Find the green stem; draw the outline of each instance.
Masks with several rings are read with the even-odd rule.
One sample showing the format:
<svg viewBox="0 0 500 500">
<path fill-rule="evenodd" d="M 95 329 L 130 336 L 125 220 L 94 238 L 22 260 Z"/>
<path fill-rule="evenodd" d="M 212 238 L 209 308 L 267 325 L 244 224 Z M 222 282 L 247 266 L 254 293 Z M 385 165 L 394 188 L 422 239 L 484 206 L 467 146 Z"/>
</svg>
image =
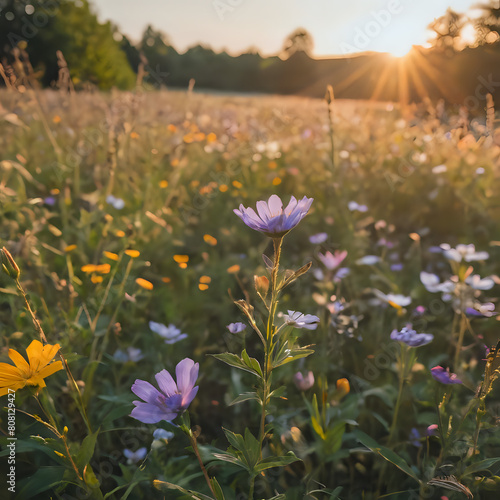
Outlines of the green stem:
<svg viewBox="0 0 500 500">
<path fill-rule="evenodd" d="M 390 429 L 388 441 L 388 446 L 392 443 L 396 429 L 399 412 L 402 398 L 405 381 L 406 380 L 408 367 L 407 366 L 407 360 L 408 346 L 401 344 L 400 372 L 399 377 L 399 383 L 398 394 L 394 410 L 394 414 L 392 422 Z"/>
<path fill-rule="evenodd" d="M 458 339 L 456 346 L 454 361 L 454 370 L 459 372 L 459 365 L 460 355 L 462 348 L 463 343 L 467 325 L 467 320 L 465 315 L 462 311 L 460 322 L 460 327 Z"/>
<path fill-rule="evenodd" d="M 272 370 L 272 366 L 271 357 L 273 349 L 274 324 L 274 320 L 278 303 L 278 279 L 279 263 L 281 255 L 281 250 L 283 237 L 273 238 L 274 252 L 274 264 L 271 276 L 271 302 L 269 310 L 269 314 L 267 323 L 266 338 L 266 342 L 264 346 L 264 367 L 262 385 L 263 383 L 262 410 L 260 424 L 259 440 L 260 444 L 260 451 L 259 455 L 262 459 L 262 448 L 265 435 L 265 421 L 267 404 L 270 391 L 269 380 Z"/>
</svg>

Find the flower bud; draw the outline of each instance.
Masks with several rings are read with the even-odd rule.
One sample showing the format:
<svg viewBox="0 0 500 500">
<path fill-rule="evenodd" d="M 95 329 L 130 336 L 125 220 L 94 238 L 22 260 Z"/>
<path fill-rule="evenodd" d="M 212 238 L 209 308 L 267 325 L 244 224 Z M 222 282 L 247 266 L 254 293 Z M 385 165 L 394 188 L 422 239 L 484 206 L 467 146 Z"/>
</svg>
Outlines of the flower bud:
<svg viewBox="0 0 500 500">
<path fill-rule="evenodd" d="M 334 93 L 333 88 L 331 85 L 327 85 L 325 96 L 325 99 L 328 104 L 331 104 L 334 100 Z"/>
<path fill-rule="evenodd" d="M 264 299 L 265 299 L 269 289 L 269 279 L 265 276 L 256 276 L 255 274 L 254 279 L 255 287 L 258 294 Z"/>
<path fill-rule="evenodd" d="M 337 391 L 340 393 L 339 396 L 342 397 L 346 395 L 350 392 L 350 386 L 349 381 L 345 378 L 340 378 L 342 379 L 338 379 L 336 383 Z"/>
<path fill-rule="evenodd" d="M 11 277 L 12 279 L 17 280 L 20 274 L 20 270 L 15 261 L 13 257 L 7 249 L 3 247 L 0 252 L 1 253 L 2 267 L 5 273 Z"/>
</svg>

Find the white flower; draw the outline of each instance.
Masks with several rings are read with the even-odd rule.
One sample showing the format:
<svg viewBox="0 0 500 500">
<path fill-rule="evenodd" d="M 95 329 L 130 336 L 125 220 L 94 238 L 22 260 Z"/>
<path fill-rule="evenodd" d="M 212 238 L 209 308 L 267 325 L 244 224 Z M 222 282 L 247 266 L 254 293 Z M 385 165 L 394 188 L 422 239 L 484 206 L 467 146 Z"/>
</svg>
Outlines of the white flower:
<svg viewBox="0 0 500 500">
<path fill-rule="evenodd" d="M 284 315 L 285 323 L 296 328 L 304 328 L 310 330 L 315 330 L 317 327 L 320 320 L 318 316 L 308 314 L 304 314 L 300 312 L 296 311 L 292 311 L 288 310 L 288 315 Z"/>
<path fill-rule="evenodd" d="M 372 255 L 368 255 L 361 258 L 356 261 L 356 264 L 361 265 L 374 265 L 380 262 L 381 258 L 377 256 Z"/>
<path fill-rule="evenodd" d="M 477 290 L 487 290 L 492 289 L 495 283 L 491 277 L 481 278 L 478 274 L 466 277 L 465 281 L 468 285 Z"/>
<path fill-rule="evenodd" d="M 391 294 L 393 293 L 385 294 L 375 288 L 373 291 L 377 297 L 384 301 L 388 303 L 390 302 L 402 307 L 408 306 L 412 301 L 411 297 L 408 297 L 401 294 Z"/>
<path fill-rule="evenodd" d="M 447 243 L 440 245 L 444 255 L 449 259 L 460 263 L 463 259 L 467 262 L 486 260 L 489 258 L 489 253 L 484 251 L 476 252 L 474 244 L 464 245 L 466 244 L 460 244 L 455 248 L 453 248 Z"/>
</svg>

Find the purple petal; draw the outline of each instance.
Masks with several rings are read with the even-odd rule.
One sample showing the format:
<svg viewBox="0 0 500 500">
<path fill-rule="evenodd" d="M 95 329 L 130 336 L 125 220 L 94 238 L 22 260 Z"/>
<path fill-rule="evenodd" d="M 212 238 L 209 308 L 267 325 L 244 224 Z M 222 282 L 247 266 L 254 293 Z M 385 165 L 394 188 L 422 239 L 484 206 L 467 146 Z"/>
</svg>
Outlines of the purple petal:
<svg viewBox="0 0 500 500">
<path fill-rule="evenodd" d="M 177 415 L 177 412 L 172 412 L 162 408 L 155 405 L 150 404 L 137 401 L 133 401 L 136 406 L 131 412 L 130 416 L 144 423 L 157 423 L 163 420 L 169 421 L 174 419 Z"/>
<path fill-rule="evenodd" d="M 172 396 L 178 392 L 178 389 L 176 384 L 172 377 L 168 371 L 164 369 L 155 375 L 158 385 L 162 392 L 168 397 Z"/>
<path fill-rule="evenodd" d="M 187 408 L 190 404 L 198 392 L 199 386 L 195 386 L 190 392 L 182 396 L 182 408 Z"/>
<path fill-rule="evenodd" d="M 151 384 L 149 382 L 137 379 L 131 388 L 132 392 L 145 401 L 150 404 L 154 404 L 161 395 L 159 391 Z"/>
<path fill-rule="evenodd" d="M 176 367 L 176 371 L 177 385 L 180 393 L 184 395 L 191 391 L 196 381 L 198 375 L 199 365 L 189 358 L 185 358 L 185 359 L 179 362 Z"/>
</svg>

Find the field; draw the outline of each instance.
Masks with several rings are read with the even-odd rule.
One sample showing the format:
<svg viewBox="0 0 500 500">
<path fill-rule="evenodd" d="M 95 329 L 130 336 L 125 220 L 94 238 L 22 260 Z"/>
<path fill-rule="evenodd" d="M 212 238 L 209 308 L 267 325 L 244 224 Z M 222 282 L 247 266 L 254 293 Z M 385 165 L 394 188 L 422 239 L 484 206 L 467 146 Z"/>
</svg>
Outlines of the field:
<svg viewBox="0 0 500 500">
<path fill-rule="evenodd" d="M 2 362 L 27 367 L 23 373 L 0 364 L 0 392 L 5 410 L 0 413 L 2 487 L 16 499 L 77 498 L 376 499 L 498 498 L 500 486 L 499 388 L 495 381 L 499 370 L 497 306 L 500 277 L 500 135 L 491 119 L 421 105 L 401 111 L 397 105 L 263 96 L 229 96 L 167 91 L 101 94 L 27 90 L 0 93 L 0 244 L 5 272 L 0 275 L 0 318 Z M 276 193 L 286 206 L 291 198 L 314 198 L 307 215 L 283 238 L 248 228 L 233 210 L 267 200 Z M 180 396 L 161 391 L 163 418 L 151 424 L 131 416 L 141 379 L 156 386 L 155 375 L 165 369 L 172 374 L 185 357 L 199 364 L 199 377 L 178 383 Z M 180 400 L 195 383 L 199 388 L 191 403 Z M 242 322 L 246 329 L 232 334 L 227 325 Z M 19 360 L 31 346 L 30 365 Z M 33 340 L 54 346 L 51 355 Z M 315 316 L 296 318 L 295 311 Z"/>
</svg>

